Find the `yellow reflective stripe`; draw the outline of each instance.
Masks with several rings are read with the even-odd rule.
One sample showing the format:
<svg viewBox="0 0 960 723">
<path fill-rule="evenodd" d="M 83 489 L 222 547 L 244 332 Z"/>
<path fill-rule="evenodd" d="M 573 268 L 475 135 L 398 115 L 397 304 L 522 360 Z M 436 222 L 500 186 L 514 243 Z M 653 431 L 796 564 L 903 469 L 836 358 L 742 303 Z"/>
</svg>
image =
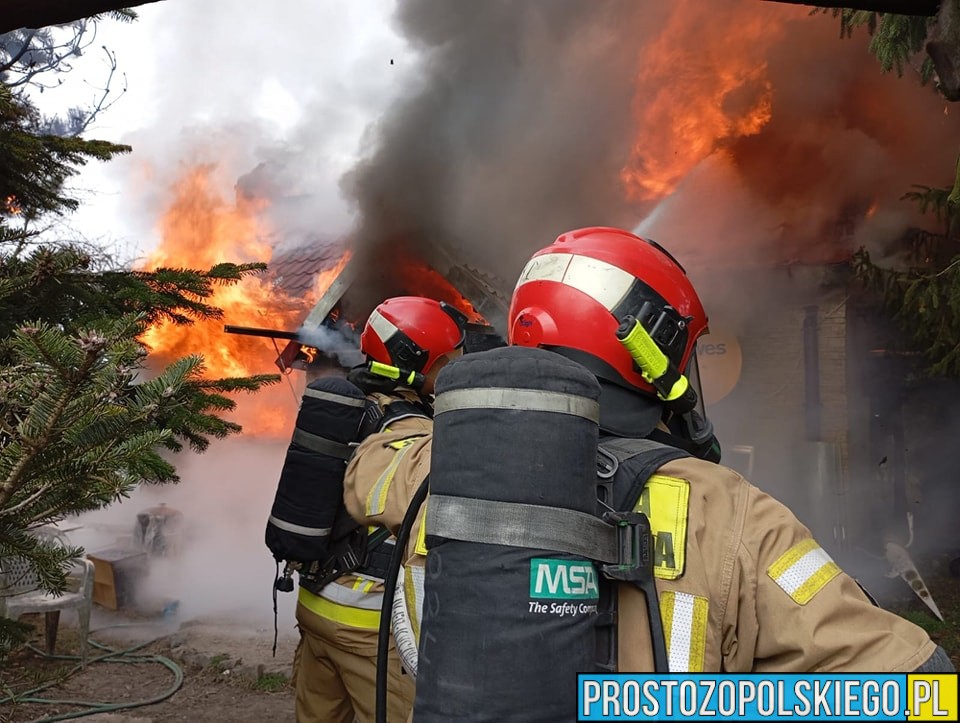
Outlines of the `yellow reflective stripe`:
<svg viewBox="0 0 960 723">
<path fill-rule="evenodd" d="M 357 589 L 355 581 L 342 584 L 335 582 L 328 584 L 318 592 L 318 596 L 336 604 L 369 610 L 380 610 L 383 602 L 383 593 Z"/>
<path fill-rule="evenodd" d="M 420 620 L 422 612 L 422 607 L 424 568 L 418 565 L 405 566 L 404 589 L 404 596 L 407 613 L 416 641 L 419 642 L 420 632 Z"/>
<path fill-rule="evenodd" d="M 840 569 L 827 552 L 813 539 L 806 539 L 790 548 L 767 569 L 767 575 L 798 604 L 805 605 L 829 582 L 840 573 Z"/>
<path fill-rule="evenodd" d="M 391 448 L 396 450 L 400 450 L 410 445 L 420 437 L 412 437 L 388 443 L 387 445 Z"/>
<path fill-rule="evenodd" d="M 366 503 L 366 514 L 370 516 L 382 514 L 385 510 L 388 490 L 401 460 L 404 455 L 416 438 L 412 438 L 391 443 L 388 445 L 397 450 L 393 458 L 368 495 Z"/>
<path fill-rule="evenodd" d="M 670 591 L 662 591 L 659 602 L 667 648 L 670 672 L 703 672 L 705 655 L 709 605 L 707 598 L 686 593 Z"/>
<path fill-rule="evenodd" d="M 297 600 L 309 610 L 319 616 L 335 622 L 357 628 L 369 630 L 378 630 L 380 622 L 380 611 L 361 609 L 335 603 L 319 596 L 313 594 L 301 587 Z"/>
<path fill-rule="evenodd" d="M 361 577 L 357 577 L 353 582 L 352 589 L 358 591 L 365 593 L 370 591 L 376 583 L 372 580 Z"/>
<path fill-rule="evenodd" d="M 426 536 L 426 507 L 428 500 L 423 503 L 421 510 L 420 524 L 414 550 L 416 554 L 426 556 L 428 551 L 427 549 L 425 540 Z"/>
</svg>

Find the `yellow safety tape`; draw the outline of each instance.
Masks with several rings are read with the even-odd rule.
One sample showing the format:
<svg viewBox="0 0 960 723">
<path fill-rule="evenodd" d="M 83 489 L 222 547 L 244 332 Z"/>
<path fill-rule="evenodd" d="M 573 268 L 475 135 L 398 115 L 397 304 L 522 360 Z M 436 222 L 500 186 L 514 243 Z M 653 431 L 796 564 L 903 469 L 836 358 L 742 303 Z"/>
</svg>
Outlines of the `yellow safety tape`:
<svg viewBox="0 0 960 723">
<path fill-rule="evenodd" d="M 380 623 L 380 611 L 361 609 L 335 603 L 312 593 L 301 587 L 297 600 L 312 612 L 323 618 L 352 627 L 369 630 L 378 630 Z"/>
<path fill-rule="evenodd" d="M 390 462 L 368 495 L 366 503 L 366 515 L 371 516 L 382 514 L 385 510 L 389 488 L 403 456 L 408 450 L 414 439 L 408 439 L 392 443 L 388 445 L 397 450 Z"/>
<path fill-rule="evenodd" d="M 420 628 L 420 624 L 418 598 L 418 591 L 413 566 L 407 566 L 404 581 L 404 590 L 403 592 L 408 616 L 415 639 L 419 644 Z"/>
<path fill-rule="evenodd" d="M 425 540 L 426 536 L 426 513 L 427 501 L 424 502 L 421 508 L 420 519 L 420 524 L 417 536 L 414 550 L 416 554 L 426 556 L 428 551 Z"/>
</svg>

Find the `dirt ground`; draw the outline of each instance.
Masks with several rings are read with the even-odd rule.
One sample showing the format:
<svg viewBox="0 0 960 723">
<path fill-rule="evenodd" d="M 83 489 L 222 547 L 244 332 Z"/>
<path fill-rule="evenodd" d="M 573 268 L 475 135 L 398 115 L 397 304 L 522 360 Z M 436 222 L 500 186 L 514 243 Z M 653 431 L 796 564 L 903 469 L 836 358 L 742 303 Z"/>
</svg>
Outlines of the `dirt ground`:
<svg viewBox="0 0 960 723">
<path fill-rule="evenodd" d="M 92 639 L 119 652 L 148 642 L 146 646 L 107 660 L 93 661 L 109 651 L 95 647 L 90 652 L 91 661 L 85 671 L 65 675 L 77 667 L 73 659 L 50 659 L 28 649 L 15 653 L 0 672 L 0 698 L 33 689 L 46 680 L 56 684 L 31 696 L 56 701 L 100 702 L 100 712 L 82 717 L 83 721 L 123 723 L 157 723 L 168 721 L 251 723 L 294 721 L 294 698 L 289 679 L 296 642 L 295 630 L 280 631 L 275 658 L 272 654 L 273 628 L 254 628 L 217 620 L 196 620 L 181 624 L 128 619 L 98 608 L 91 622 Z M 942 566 L 926 564 L 921 568 L 932 572 L 924 577 L 946 620 L 938 622 L 908 590 L 893 604 L 886 604 L 923 627 L 946 649 L 960 670 L 960 579 L 950 576 Z M 25 700 L 15 705 L 0 702 L 0 720 L 4 723 L 62 720 L 68 713 L 93 710 L 89 707 L 66 703 L 40 703 Z M 73 620 L 65 616 L 57 643 L 57 654 L 77 654 L 78 637 Z M 142 704 L 109 712 L 107 704 Z M 42 649 L 42 635 L 38 634 L 33 643 Z M 183 682 L 173 695 L 179 671 Z M 42 617 L 33 620 L 42 631 Z"/>
<path fill-rule="evenodd" d="M 38 650 L 25 649 L 13 654 L 0 673 L 0 700 L 12 690 L 20 697 L 45 681 L 55 683 L 14 705 L 0 702 L 0 720 L 4 723 L 62 720 L 70 713 L 97 710 L 95 715 L 82 715 L 81 720 L 145 723 L 168 721 L 227 721 L 241 723 L 294 721 L 294 695 L 289 681 L 296 642 L 295 633 L 280 631 L 275 658 L 272 653 L 273 629 L 254 629 L 217 621 L 191 621 L 175 629 L 162 623 L 128 620 L 96 609 L 91 623 L 92 639 L 108 648 L 90 648 L 87 669 L 78 672 L 75 659 L 49 659 L 38 652 L 44 647 L 41 633 L 32 641 Z M 56 646 L 57 655 L 77 655 L 79 638 L 73 622 L 65 613 Z M 32 620 L 25 616 L 24 621 L 33 622 L 42 630 L 42 616 Z M 110 705 L 140 704 L 133 707 L 110 709 Z M 130 652 L 108 658 L 109 650 Z M 74 705 L 66 701 L 88 702 L 99 706 Z M 30 702 L 38 697 L 56 703 Z"/>
</svg>

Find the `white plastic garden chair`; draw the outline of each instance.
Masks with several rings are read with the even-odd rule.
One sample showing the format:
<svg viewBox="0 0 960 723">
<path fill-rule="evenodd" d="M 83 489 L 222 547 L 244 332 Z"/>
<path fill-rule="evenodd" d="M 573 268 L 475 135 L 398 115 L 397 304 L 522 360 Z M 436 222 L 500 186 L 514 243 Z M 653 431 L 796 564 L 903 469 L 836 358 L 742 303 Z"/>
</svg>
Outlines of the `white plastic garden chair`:
<svg viewBox="0 0 960 723">
<path fill-rule="evenodd" d="M 67 579 L 75 579 L 78 583 L 76 591 L 67 591 L 57 597 L 41 589 L 39 579 L 33 569 L 25 559 L 20 557 L 0 558 L 0 617 L 16 620 L 23 614 L 34 613 L 43 613 L 45 617 L 46 646 L 48 655 L 54 652 L 60 611 L 72 609 L 77 611 L 79 623 L 81 667 L 85 667 L 87 657 L 89 626 L 94 578 L 94 564 L 85 558 L 76 561 Z"/>
</svg>

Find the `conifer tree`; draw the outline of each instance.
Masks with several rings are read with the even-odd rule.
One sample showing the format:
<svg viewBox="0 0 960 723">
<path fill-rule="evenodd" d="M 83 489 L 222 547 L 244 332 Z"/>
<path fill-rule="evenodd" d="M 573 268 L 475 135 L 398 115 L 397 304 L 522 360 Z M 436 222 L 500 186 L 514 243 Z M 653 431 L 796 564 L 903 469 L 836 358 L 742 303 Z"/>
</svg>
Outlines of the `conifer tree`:
<svg viewBox="0 0 960 723">
<path fill-rule="evenodd" d="M 46 590 L 56 592 L 65 589 L 67 566 L 83 551 L 63 548 L 33 533 L 37 528 L 75 514 L 104 507 L 129 494 L 138 484 L 177 482 L 177 474 L 169 452 L 206 450 L 209 442 L 241 431 L 237 424 L 223 417 L 236 406 L 230 394 L 258 389 L 279 379 L 276 375 L 210 380 L 204 376 L 201 356 L 180 358 L 159 371 L 146 369 L 147 350 L 138 338 L 153 323 L 164 320 L 179 324 L 220 317 L 221 311 L 208 302 L 216 287 L 265 270 L 265 264 L 220 264 L 208 270 L 159 269 L 149 272 L 111 268 L 82 247 L 43 239 L 35 227 L 44 217 L 76 208 L 78 202 L 63 190 L 65 182 L 88 160 L 105 160 L 131 149 L 121 145 L 75 137 L 62 137 L 43 132 L 28 101 L 0 83 L 0 562 L 18 557 L 28 560 Z M 0 656 L 24 636 L 23 626 L 0 619 Z"/>
<path fill-rule="evenodd" d="M 930 24 L 934 21 L 932 17 L 906 15 L 843 8 L 820 11 L 831 13 L 840 20 L 841 37 L 850 38 L 857 27 L 865 27 L 871 37 L 870 50 L 877 58 L 884 73 L 894 70 L 901 76 L 909 63 L 924 50 Z M 934 66 L 931 57 L 924 57 L 919 64 L 919 73 L 922 84 L 927 84 L 934 75 Z"/>
<path fill-rule="evenodd" d="M 956 201 L 957 187 L 937 188 L 917 186 L 903 198 L 917 203 L 922 212 L 932 214 L 940 222 L 941 232 L 929 232 L 916 229 L 904 241 L 912 251 L 900 268 L 882 267 L 874 263 L 867 251 L 862 248 L 854 255 L 854 271 L 857 278 L 870 290 L 876 293 L 879 303 L 888 311 L 910 348 L 922 352 L 927 362 L 926 372 L 939 376 L 960 377 L 960 205 Z"/>
<path fill-rule="evenodd" d="M 960 157 L 953 183 L 950 187 L 916 186 L 902 198 L 916 203 L 921 211 L 934 217 L 940 225 L 939 231 L 912 230 L 901 241 L 912 251 L 894 267 L 882 267 L 876 264 L 866 250 L 861 248 L 853 257 L 854 275 L 871 291 L 899 328 L 907 344 L 926 358 L 926 372 L 932 375 L 960 377 Z M 831 13 L 840 20 L 841 37 L 850 38 L 857 27 L 864 27 L 871 37 L 870 50 L 877 58 L 882 72 L 896 71 L 901 77 L 909 66 L 915 69 L 922 84 L 927 84 L 934 76 L 934 63 L 929 55 L 920 57 L 928 42 L 930 32 L 937 20 L 932 16 L 913 16 L 847 8 L 819 10 L 815 12 Z"/>
</svg>

